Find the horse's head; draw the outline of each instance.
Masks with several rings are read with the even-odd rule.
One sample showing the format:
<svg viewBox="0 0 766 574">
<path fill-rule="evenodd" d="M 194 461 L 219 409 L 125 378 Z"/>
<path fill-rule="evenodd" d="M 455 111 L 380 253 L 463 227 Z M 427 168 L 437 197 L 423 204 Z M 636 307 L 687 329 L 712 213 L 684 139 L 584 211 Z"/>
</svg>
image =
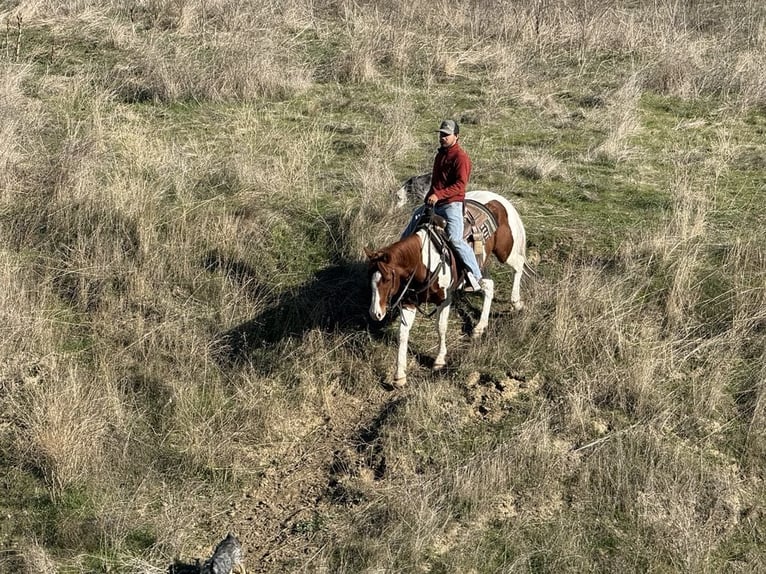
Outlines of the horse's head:
<svg viewBox="0 0 766 574">
<path fill-rule="evenodd" d="M 371 301 L 369 313 L 374 320 L 380 321 L 385 317 L 391 298 L 398 292 L 401 282 L 400 275 L 392 264 L 390 254 L 387 250 L 371 251 L 365 248 L 365 253 L 369 261 L 369 277 L 371 288 Z"/>
</svg>

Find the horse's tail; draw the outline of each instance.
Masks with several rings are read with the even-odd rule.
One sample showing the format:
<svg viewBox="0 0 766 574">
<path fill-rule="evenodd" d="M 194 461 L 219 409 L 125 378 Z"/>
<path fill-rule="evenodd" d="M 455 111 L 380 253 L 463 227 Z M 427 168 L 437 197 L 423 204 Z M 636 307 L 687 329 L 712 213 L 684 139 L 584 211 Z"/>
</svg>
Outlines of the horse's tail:
<svg viewBox="0 0 766 574">
<path fill-rule="evenodd" d="M 530 263 L 526 255 L 526 236 L 522 231 L 520 240 L 515 240 L 511 253 L 505 263 L 510 266 L 519 273 L 526 277 L 532 278 L 537 276 L 537 273 Z M 516 237 L 514 231 L 514 238 Z M 519 224 L 521 225 L 520 219 Z"/>
<path fill-rule="evenodd" d="M 525 260 L 523 268 L 523 274 L 528 277 L 536 277 L 537 275 L 536 270 L 532 267 L 531 266 L 528 261 Z"/>
</svg>

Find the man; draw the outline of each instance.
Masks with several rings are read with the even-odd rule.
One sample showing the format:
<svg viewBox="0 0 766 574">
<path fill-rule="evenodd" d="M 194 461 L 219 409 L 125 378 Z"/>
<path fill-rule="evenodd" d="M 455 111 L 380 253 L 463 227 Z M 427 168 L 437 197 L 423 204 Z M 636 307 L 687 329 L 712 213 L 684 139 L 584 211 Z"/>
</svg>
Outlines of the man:
<svg viewBox="0 0 766 574">
<path fill-rule="evenodd" d="M 446 219 L 446 232 L 455 253 L 468 270 L 467 278 L 471 291 L 480 291 L 482 274 L 473 250 L 463 238 L 464 222 L 463 224 L 465 194 L 472 167 L 471 161 L 468 155 L 459 144 L 459 125 L 453 120 L 444 120 L 438 130 L 440 147 L 434 160 L 430 189 L 425 198 L 425 206 L 433 207 L 434 213 Z M 420 207 L 415 213 L 403 236 L 413 233 L 424 208 Z"/>
</svg>

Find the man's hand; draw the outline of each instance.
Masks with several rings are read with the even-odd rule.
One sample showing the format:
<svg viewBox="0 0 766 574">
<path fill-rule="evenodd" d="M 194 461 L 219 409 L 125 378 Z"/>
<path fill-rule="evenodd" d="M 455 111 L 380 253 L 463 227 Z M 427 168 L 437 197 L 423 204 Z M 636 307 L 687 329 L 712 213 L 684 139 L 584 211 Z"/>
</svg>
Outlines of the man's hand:
<svg viewBox="0 0 766 574">
<path fill-rule="evenodd" d="M 426 204 L 432 206 L 434 206 L 438 201 L 436 194 L 430 194 L 426 199 Z"/>
</svg>

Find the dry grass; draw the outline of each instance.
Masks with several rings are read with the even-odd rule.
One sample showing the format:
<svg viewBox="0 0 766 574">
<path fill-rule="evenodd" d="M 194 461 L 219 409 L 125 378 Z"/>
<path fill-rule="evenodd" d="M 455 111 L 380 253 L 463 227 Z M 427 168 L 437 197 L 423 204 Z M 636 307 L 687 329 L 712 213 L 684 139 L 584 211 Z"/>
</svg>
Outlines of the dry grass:
<svg viewBox="0 0 766 574">
<path fill-rule="evenodd" d="M 232 0 L 114 2 L 27 2 L 2 10 L 0 21 L 11 23 L 8 50 L 0 52 L 0 319 L 0 471 L 2 482 L 0 544 L 16 550 L 0 556 L 0 571 L 161 572 L 174 560 L 192 563 L 229 529 L 241 535 L 254 571 L 355 572 L 400 571 L 448 572 L 717 571 L 766 569 L 762 555 L 764 424 L 764 233 L 753 223 L 760 210 L 766 13 L 760 4 L 567 2 L 271 2 L 258 5 Z M 517 202 L 540 258 L 537 277 L 525 279 L 527 310 L 511 315 L 505 296 L 509 272 L 496 268 L 498 298 L 487 339 L 470 342 L 460 331 L 477 312 L 472 301 L 458 300 L 450 329 L 448 371 L 436 378 L 429 372 L 435 339 L 432 322 L 420 317 L 412 335 L 410 388 L 391 392 L 384 384 L 395 354 L 395 326 L 365 324 L 366 279 L 362 248 L 393 242 L 409 214 L 393 209 L 391 191 L 431 161 L 433 116 L 460 117 L 483 177 L 500 190 L 529 188 Z M 15 14 L 24 14 L 20 60 L 12 54 Z"/>
<path fill-rule="evenodd" d="M 102 396 L 96 393 L 92 383 L 82 381 L 77 371 L 59 374 L 55 372 L 47 373 L 17 395 L 12 406 L 18 414 L 18 423 L 21 430 L 15 444 L 21 458 L 31 464 L 41 472 L 54 493 L 60 493 L 63 489 L 82 482 L 95 470 L 102 466 L 104 445 L 111 413 Z"/>
<path fill-rule="evenodd" d="M 604 131 L 608 134 L 604 141 L 595 148 L 591 158 L 599 161 L 618 162 L 630 159 L 632 151 L 631 138 L 635 137 L 640 130 L 639 111 L 639 104 L 642 91 L 640 86 L 641 80 L 637 75 L 632 75 L 609 99 L 607 110 L 598 110 L 604 124 Z"/>
<path fill-rule="evenodd" d="M 519 174 L 529 179 L 535 180 L 552 179 L 562 179 L 565 175 L 562 162 L 544 150 L 537 149 L 533 150 L 522 150 L 522 156 L 519 161 L 520 165 L 518 169 Z"/>
</svg>

